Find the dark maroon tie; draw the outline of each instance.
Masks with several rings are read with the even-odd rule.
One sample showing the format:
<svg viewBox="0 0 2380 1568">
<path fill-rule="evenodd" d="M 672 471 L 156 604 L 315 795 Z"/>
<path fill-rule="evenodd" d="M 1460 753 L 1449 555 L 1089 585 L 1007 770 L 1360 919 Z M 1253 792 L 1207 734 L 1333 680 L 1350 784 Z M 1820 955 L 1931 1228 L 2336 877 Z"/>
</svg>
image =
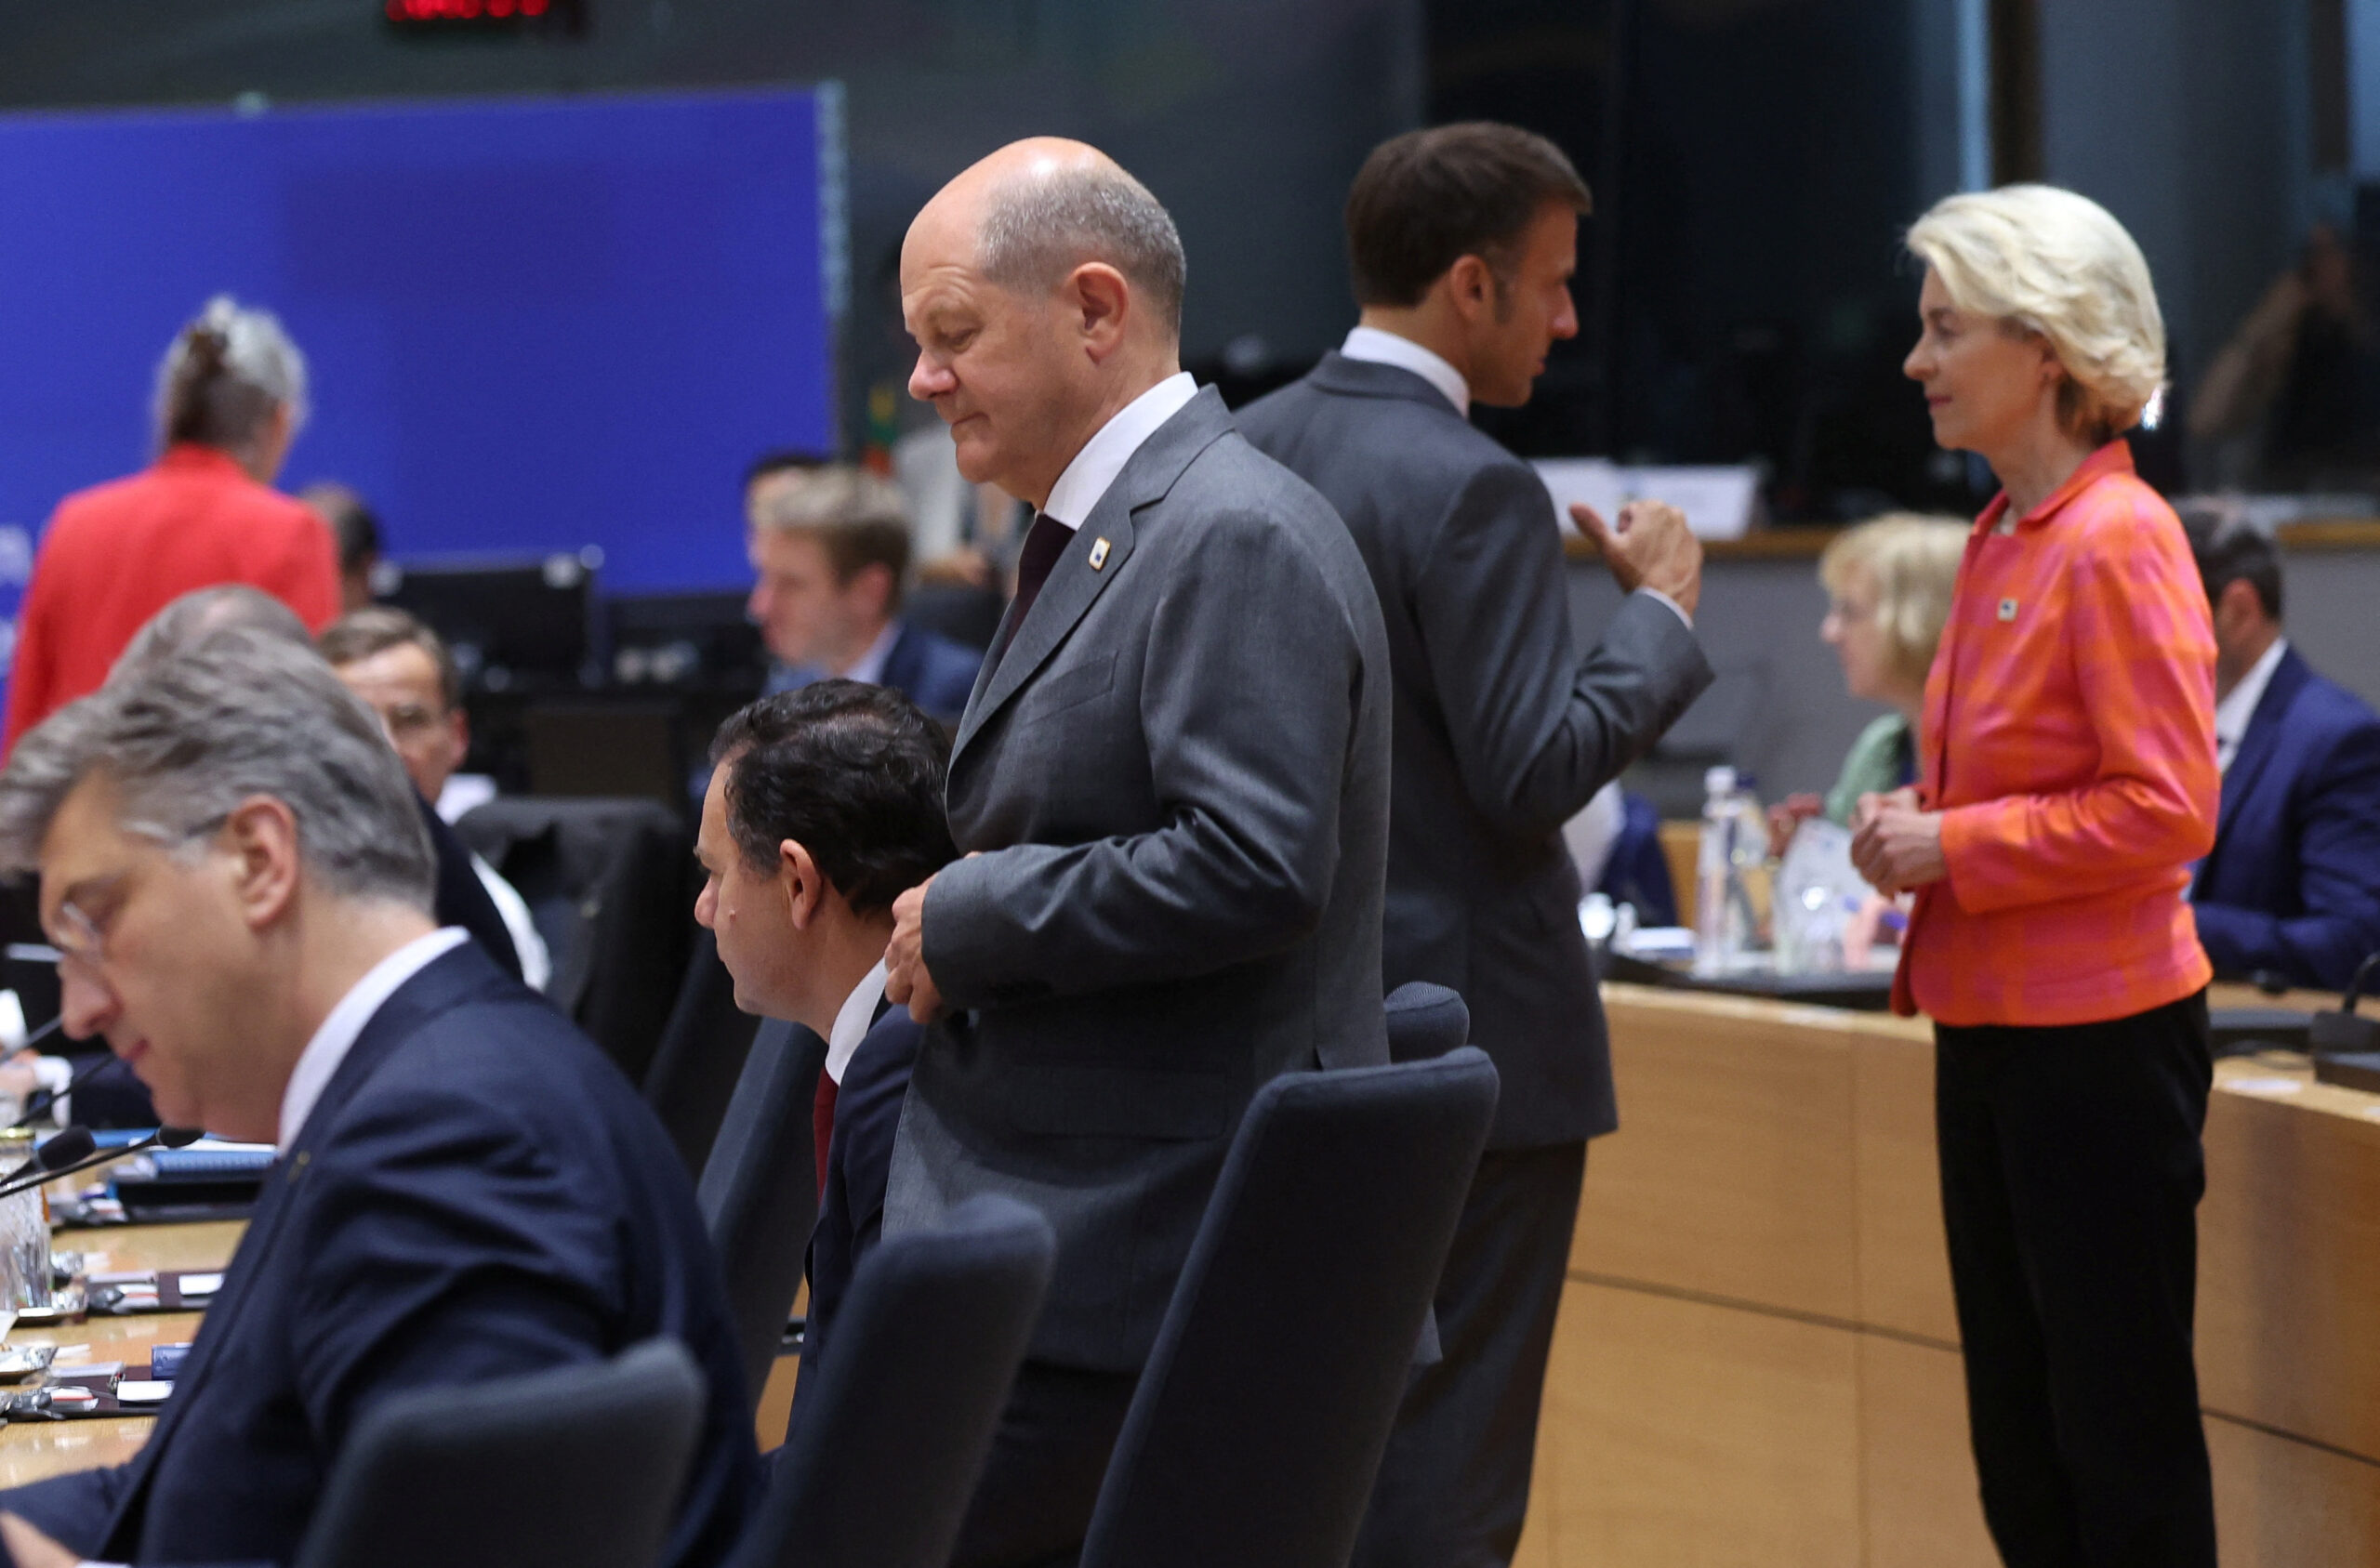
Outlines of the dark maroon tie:
<svg viewBox="0 0 2380 1568">
<path fill-rule="evenodd" d="M 813 1109 L 813 1133 L 819 1196 L 822 1204 L 825 1198 L 829 1166 L 829 1154 L 839 1086 L 822 1068 L 818 1076 Z"/>
<path fill-rule="evenodd" d="M 995 667 L 1003 656 L 1061 555 L 1074 535 L 1074 531 L 1042 512 L 1037 512 L 1019 556 L 1015 600 L 990 657 Z"/>
</svg>

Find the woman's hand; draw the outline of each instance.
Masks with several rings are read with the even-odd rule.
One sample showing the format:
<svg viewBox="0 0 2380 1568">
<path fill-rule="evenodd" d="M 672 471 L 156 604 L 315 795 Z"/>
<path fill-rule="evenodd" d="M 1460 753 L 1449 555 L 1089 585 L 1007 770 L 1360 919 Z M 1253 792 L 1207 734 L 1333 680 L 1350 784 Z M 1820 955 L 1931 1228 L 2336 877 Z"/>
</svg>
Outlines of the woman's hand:
<svg viewBox="0 0 2380 1568">
<path fill-rule="evenodd" d="M 1803 822 L 1823 814 L 1825 802 L 1818 795 L 1798 792 L 1767 808 L 1766 819 L 1771 859 L 1780 859 L 1786 853 L 1795 832 Z"/>
<path fill-rule="evenodd" d="M 1905 788 L 1884 795 L 1862 795 L 1854 812 L 1852 857 L 1856 870 L 1881 892 L 1890 895 L 1941 879 L 1948 874 L 1941 848 L 1941 813 L 1923 810 L 1914 789 Z"/>
</svg>

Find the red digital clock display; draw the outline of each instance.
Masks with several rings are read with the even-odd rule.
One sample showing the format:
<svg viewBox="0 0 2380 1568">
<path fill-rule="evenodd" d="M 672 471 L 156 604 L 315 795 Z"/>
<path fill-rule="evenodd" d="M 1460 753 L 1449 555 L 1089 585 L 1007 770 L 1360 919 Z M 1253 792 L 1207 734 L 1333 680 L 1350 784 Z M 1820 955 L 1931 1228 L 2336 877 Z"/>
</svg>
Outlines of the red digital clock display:
<svg viewBox="0 0 2380 1568">
<path fill-rule="evenodd" d="M 385 0 L 384 14 L 390 22 L 403 24 L 499 22 L 540 20 L 550 12 L 569 8 L 566 0 L 558 6 L 557 0 Z"/>
</svg>

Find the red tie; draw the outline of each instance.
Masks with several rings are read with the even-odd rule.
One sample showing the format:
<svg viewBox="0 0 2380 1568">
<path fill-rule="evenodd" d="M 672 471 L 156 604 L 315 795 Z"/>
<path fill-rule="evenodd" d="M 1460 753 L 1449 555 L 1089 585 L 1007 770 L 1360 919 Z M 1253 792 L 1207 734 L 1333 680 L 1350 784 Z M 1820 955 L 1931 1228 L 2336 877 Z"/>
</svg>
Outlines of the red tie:
<svg viewBox="0 0 2380 1568">
<path fill-rule="evenodd" d="M 818 1077 L 813 1113 L 813 1138 L 816 1161 L 818 1196 L 823 1205 L 826 1189 L 830 1143 L 834 1123 L 834 1113 L 839 1085 L 822 1069 Z"/>
</svg>

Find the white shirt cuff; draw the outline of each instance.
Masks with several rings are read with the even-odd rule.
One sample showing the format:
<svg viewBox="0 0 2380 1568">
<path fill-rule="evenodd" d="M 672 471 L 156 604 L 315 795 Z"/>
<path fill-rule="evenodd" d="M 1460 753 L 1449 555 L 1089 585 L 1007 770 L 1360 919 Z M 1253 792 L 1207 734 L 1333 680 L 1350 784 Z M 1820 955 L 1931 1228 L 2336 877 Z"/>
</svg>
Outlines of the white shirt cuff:
<svg viewBox="0 0 2380 1568">
<path fill-rule="evenodd" d="M 1694 629 L 1693 618 L 1674 599 L 1659 589 L 1644 586 L 1633 591 L 1655 600 L 1674 613 L 1690 632 Z"/>
</svg>

